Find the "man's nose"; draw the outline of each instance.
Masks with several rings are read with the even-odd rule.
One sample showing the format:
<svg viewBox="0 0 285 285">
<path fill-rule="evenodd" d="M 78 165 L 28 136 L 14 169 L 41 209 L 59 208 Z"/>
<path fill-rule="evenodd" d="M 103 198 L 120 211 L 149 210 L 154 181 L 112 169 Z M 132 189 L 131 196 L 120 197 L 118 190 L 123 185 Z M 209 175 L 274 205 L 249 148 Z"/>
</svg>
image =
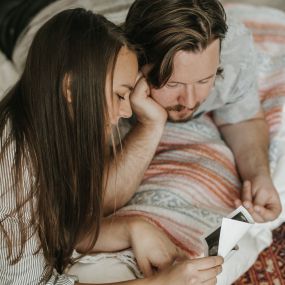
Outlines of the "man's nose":
<svg viewBox="0 0 285 285">
<path fill-rule="evenodd" d="M 179 97 L 179 104 L 184 106 L 190 109 L 194 108 L 195 107 L 197 102 L 194 86 L 192 85 L 185 85 Z"/>
</svg>

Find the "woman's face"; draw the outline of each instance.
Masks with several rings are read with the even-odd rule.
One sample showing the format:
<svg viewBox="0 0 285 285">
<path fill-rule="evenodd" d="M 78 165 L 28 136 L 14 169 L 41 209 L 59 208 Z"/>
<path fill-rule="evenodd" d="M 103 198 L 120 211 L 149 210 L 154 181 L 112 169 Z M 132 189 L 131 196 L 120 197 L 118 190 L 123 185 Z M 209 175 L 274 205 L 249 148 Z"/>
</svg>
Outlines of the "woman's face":
<svg viewBox="0 0 285 285">
<path fill-rule="evenodd" d="M 123 46 L 119 52 L 115 66 L 114 70 L 113 79 L 113 84 L 111 84 L 111 76 L 110 71 L 107 76 L 106 87 L 106 95 L 109 117 L 111 125 L 117 125 L 120 118 L 128 118 L 132 115 L 132 111 L 130 101 L 130 95 L 135 85 L 136 79 L 138 72 L 138 65 L 137 58 L 134 52 L 129 50 L 127 47 Z"/>
</svg>

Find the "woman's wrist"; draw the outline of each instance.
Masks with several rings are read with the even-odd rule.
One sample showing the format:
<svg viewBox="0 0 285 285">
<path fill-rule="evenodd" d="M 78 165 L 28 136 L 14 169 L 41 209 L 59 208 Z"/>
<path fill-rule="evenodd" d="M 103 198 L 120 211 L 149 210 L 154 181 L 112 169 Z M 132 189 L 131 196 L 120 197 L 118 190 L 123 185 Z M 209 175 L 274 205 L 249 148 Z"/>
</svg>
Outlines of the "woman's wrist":
<svg viewBox="0 0 285 285">
<path fill-rule="evenodd" d="M 111 216 L 113 217 L 104 218 L 101 225 L 99 235 L 95 245 L 92 252 L 106 252 L 122 250 L 126 249 L 131 247 L 131 230 L 132 226 L 129 224 L 133 224 L 134 222 L 130 223 L 130 218 L 125 217 Z M 77 244 L 76 249 L 79 252 L 83 252 L 90 240 L 90 236 L 86 236 Z"/>
<path fill-rule="evenodd" d="M 137 231 L 139 231 L 137 230 L 145 225 L 143 224 L 147 224 L 148 223 L 147 220 L 141 217 L 127 217 L 125 223 L 126 221 L 127 232 L 128 230 L 128 237 L 131 244 L 131 242 L 133 233 Z"/>
</svg>

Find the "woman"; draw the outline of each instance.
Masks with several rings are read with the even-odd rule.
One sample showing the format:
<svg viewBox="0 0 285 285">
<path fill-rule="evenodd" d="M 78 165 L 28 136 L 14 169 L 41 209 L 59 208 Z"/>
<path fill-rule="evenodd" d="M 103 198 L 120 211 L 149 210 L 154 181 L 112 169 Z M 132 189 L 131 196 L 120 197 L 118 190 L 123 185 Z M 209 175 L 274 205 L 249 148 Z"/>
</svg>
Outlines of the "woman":
<svg viewBox="0 0 285 285">
<path fill-rule="evenodd" d="M 38 32 L 30 49 L 23 74 L 17 83 L 0 103 L 0 132 L 1 136 L 0 179 L 0 284 L 74 284 L 78 279 L 63 272 L 72 261 L 72 253 L 74 249 L 84 254 L 92 252 L 119 250 L 132 247 L 142 270 L 148 277 L 142 280 L 129 281 L 121 284 L 181 284 L 194 279 L 196 284 L 214 284 L 216 276 L 221 270 L 222 258 L 214 257 L 191 261 L 184 261 L 156 275 L 151 276 L 152 265 L 162 270 L 182 255 L 164 234 L 147 221 L 136 218 L 102 218 L 105 185 L 108 180 L 108 167 L 110 159 L 109 144 L 112 126 L 116 125 L 120 117 L 127 117 L 131 116 L 130 94 L 132 99 L 132 105 L 135 111 L 143 112 L 144 108 L 137 105 L 146 94 L 147 85 L 143 77 L 136 81 L 138 65 L 134 50 L 126 41 L 120 29 L 103 17 L 81 9 L 75 9 L 62 12 L 47 22 Z"/>
</svg>

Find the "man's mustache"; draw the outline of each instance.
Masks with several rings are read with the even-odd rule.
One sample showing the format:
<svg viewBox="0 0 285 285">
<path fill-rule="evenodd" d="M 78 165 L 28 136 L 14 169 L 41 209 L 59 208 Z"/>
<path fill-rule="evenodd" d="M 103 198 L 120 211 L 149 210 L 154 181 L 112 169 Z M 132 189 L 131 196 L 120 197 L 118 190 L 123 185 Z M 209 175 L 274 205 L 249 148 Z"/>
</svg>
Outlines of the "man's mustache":
<svg viewBox="0 0 285 285">
<path fill-rule="evenodd" d="M 170 106 L 165 108 L 166 111 L 170 111 L 179 112 L 185 109 L 189 109 L 188 110 L 193 112 L 197 110 L 199 108 L 200 104 L 200 102 L 198 102 L 193 108 L 189 108 L 185 106 L 178 104 L 180 105 Z"/>
</svg>

